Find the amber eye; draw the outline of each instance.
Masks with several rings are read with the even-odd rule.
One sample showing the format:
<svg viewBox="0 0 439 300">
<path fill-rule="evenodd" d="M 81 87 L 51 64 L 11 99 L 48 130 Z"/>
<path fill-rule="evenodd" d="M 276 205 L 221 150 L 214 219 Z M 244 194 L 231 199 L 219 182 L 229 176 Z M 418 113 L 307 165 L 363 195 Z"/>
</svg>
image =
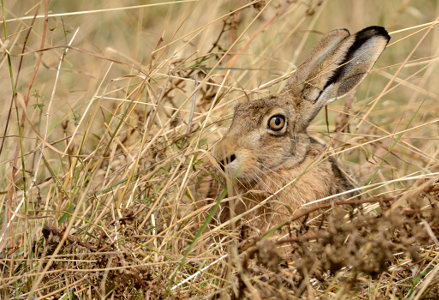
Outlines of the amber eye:
<svg viewBox="0 0 439 300">
<path fill-rule="evenodd" d="M 271 130 L 275 131 L 279 131 L 283 129 L 285 125 L 285 117 L 281 115 L 274 115 L 276 116 L 272 116 L 268 121 L 268 126 Z"/>
</svg>

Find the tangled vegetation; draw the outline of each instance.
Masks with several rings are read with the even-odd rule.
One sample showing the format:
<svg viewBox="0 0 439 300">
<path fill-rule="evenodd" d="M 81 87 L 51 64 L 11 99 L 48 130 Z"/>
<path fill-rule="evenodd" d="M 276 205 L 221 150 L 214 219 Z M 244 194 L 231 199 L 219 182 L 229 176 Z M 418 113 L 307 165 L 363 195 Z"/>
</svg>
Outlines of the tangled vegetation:
<svg viewBox="0 0 439 300">
<path fill-rule="evenodd" d="M 1 175 L 0 188 L 0 299 L 186 299 L 190 298 L 253 299 L 341 298 L 348 299 L 437 299 L 439 295 L 439 87 L 437 83 L 439 46 L 439 5 L 438 1 L 319 0 L 211 1 L 201 0 L 161 1 L 146 3 L 137 0 L 97 1 L 1 0 L 0 66 L 2 98 L 0 156 Z M 210 151 L 228 128 L 235 104 L 278 93 L 301 60 L 326 30 L 345 27 L 353 32 L 370 25 L 386 26 L 392 39 L 370 75 L 356 92 L 322 110 L 310 128 L 310 134 L 332 150 L 327 152 L 350 174 L 357 187 L 348 200 L 317 201 L 292 212 L 290 220 L 255 238 L 246 238 L 241 214 L 224 220 L 218 216 L 236 196 L 228 194 Z M 272 237 L 287 229 L 288 234 L 278 240 Z"/>
</svg>

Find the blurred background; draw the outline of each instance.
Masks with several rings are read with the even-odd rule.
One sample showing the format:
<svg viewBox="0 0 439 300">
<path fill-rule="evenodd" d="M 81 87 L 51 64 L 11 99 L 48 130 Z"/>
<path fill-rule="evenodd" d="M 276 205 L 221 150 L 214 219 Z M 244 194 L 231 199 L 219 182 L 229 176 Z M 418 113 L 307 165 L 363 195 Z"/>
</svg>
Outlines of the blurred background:
<svg viewBox="0 0 439 300">
<path fill-rule="evenodd" d="M 310 133 L 320 141 L 331 145 L 341 165 L 352 173 L 359 186 L 380 182 L 389 183 L 367 192 L 371 194 L 396 194 L 409 188 L 414 182 L 403 178 L 438 172 L 439 81 L 438 77 L 439 39 L 438 28 L 439 0 L 326 0 L 219 1 L 197 0 L 165 1 L 57 1 L 9 0 L 2 2 L 0 41 L 0 134 L 1 138 L 0 175 L 1 248 L 22 258 L 42 250 L 43 227 L 49 222 L 83 232 L 82 238 L 93 240 L 93 230 L 114 226 L 111 222 L 124 215 L 123 209 L 143 207 L 138 214 L 143 226 L 155 216 L 154 234 L 165 228 L 174 228 L 189 191 L 188 186 L 198 178 L 197 166 L 209 161 L 208 149 L 228 130 L 235 103 L 275 94 L 281 91 L 290 75 L 324 33 L 334 28 L 348 28 L 352 33 L 372 25 L 384 26 L 391 35 L 390 43 L 373 70 L 354 95 L 350 95 L 324 109 L 310 126 Z M 185 242 L 170 238 L 154 245 L 164 261 L 179 256 Z M 13 262 L 7 262 L 1 275 L 24 272 L 36 274 L 39 267 L 30 262 L 18 266 Z M 48 282 L 47 278 L 36 276 L 28 285 L 29 289 L 41 281 Z M 174 238 L 179 231 L 166 231 Z M 197 253 L 204 255 L 201 245 Z"/>
</svg>

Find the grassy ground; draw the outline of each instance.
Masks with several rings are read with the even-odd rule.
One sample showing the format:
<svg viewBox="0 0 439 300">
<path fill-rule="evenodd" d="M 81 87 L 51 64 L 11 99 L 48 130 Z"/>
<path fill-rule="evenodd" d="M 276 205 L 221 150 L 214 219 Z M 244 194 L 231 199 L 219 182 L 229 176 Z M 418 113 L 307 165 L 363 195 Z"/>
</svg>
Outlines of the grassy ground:
<svg viewBox="0 0 439 300">
<path fill-rule="evenodd" d="M 1 130 L 0 161 L 0 299 L 68 299 L 121 298 L 138 299 L 177 298 L 308 298 L 437 299 L 439 295 L 439 134 L 439 37 L 438 30 L 439 2 L 434 0 L 395 0 L 209 1 L 205 0 L 159 1 L 70 1 L 2 0 L 0 46 Z M 236 103 L 280 92 L 288 77 L 323 33 L 331 29 L 345 27 L 354 32 L 370 25 L 386 26 L 392 38 L 387 49 L 355 95 L 332 104 L 316 118 L 309 131 L 318 140 L 331 145 L 341 166 L 354 174 L 361 192 L 354 210 L 351 202 L 320 208 L 319 214 L 303 209 L 292 214 L 293 234 L 281 244 L 292 247 L 287 262 L 278 257 L 273 241 L 247 241 L 240 239 L 235 220 L 220 225 L 212 221 L 217 201 L 229 201 L 221 190 L 209 201 L 197 195 L 194 188 L 202 180 L 210 177 L 211 148 L 227 129 Z"/>
</svg>

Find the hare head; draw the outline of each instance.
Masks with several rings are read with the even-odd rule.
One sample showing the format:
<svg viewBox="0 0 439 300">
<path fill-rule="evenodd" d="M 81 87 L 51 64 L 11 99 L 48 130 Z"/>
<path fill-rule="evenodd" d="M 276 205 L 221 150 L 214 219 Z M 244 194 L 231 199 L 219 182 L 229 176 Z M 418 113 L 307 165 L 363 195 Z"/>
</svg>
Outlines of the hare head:
<svg viewBox="0 0 439 300">
<path fill-rule="evenodd" d="M 246 186 L 260 182 L 267 174 L 287 176 L 300 167 L 308 158 L 312 159 L 324 148 L 307 134 L 307 127 L 323 106 L 344 95 L 356 87 L 367 75 L 386 46 L 390 38 L 385 28 L 373 26 L 364 29 L 351 36 L 347 29 L 338 29 L 329 32 L 320 40 L 306 60 L 300 65 L 290 78 L 286 88 L 278 95 L 237 105 L 230 128 L 224 137 L 216 146 L 213 153 L 222 168 Z M 322 166 L 329 181 L 335 181 L 333 177 L 341 174 L 338 169 L 334 171 L 334 166 L 329 166 Z"/>
</svg>

